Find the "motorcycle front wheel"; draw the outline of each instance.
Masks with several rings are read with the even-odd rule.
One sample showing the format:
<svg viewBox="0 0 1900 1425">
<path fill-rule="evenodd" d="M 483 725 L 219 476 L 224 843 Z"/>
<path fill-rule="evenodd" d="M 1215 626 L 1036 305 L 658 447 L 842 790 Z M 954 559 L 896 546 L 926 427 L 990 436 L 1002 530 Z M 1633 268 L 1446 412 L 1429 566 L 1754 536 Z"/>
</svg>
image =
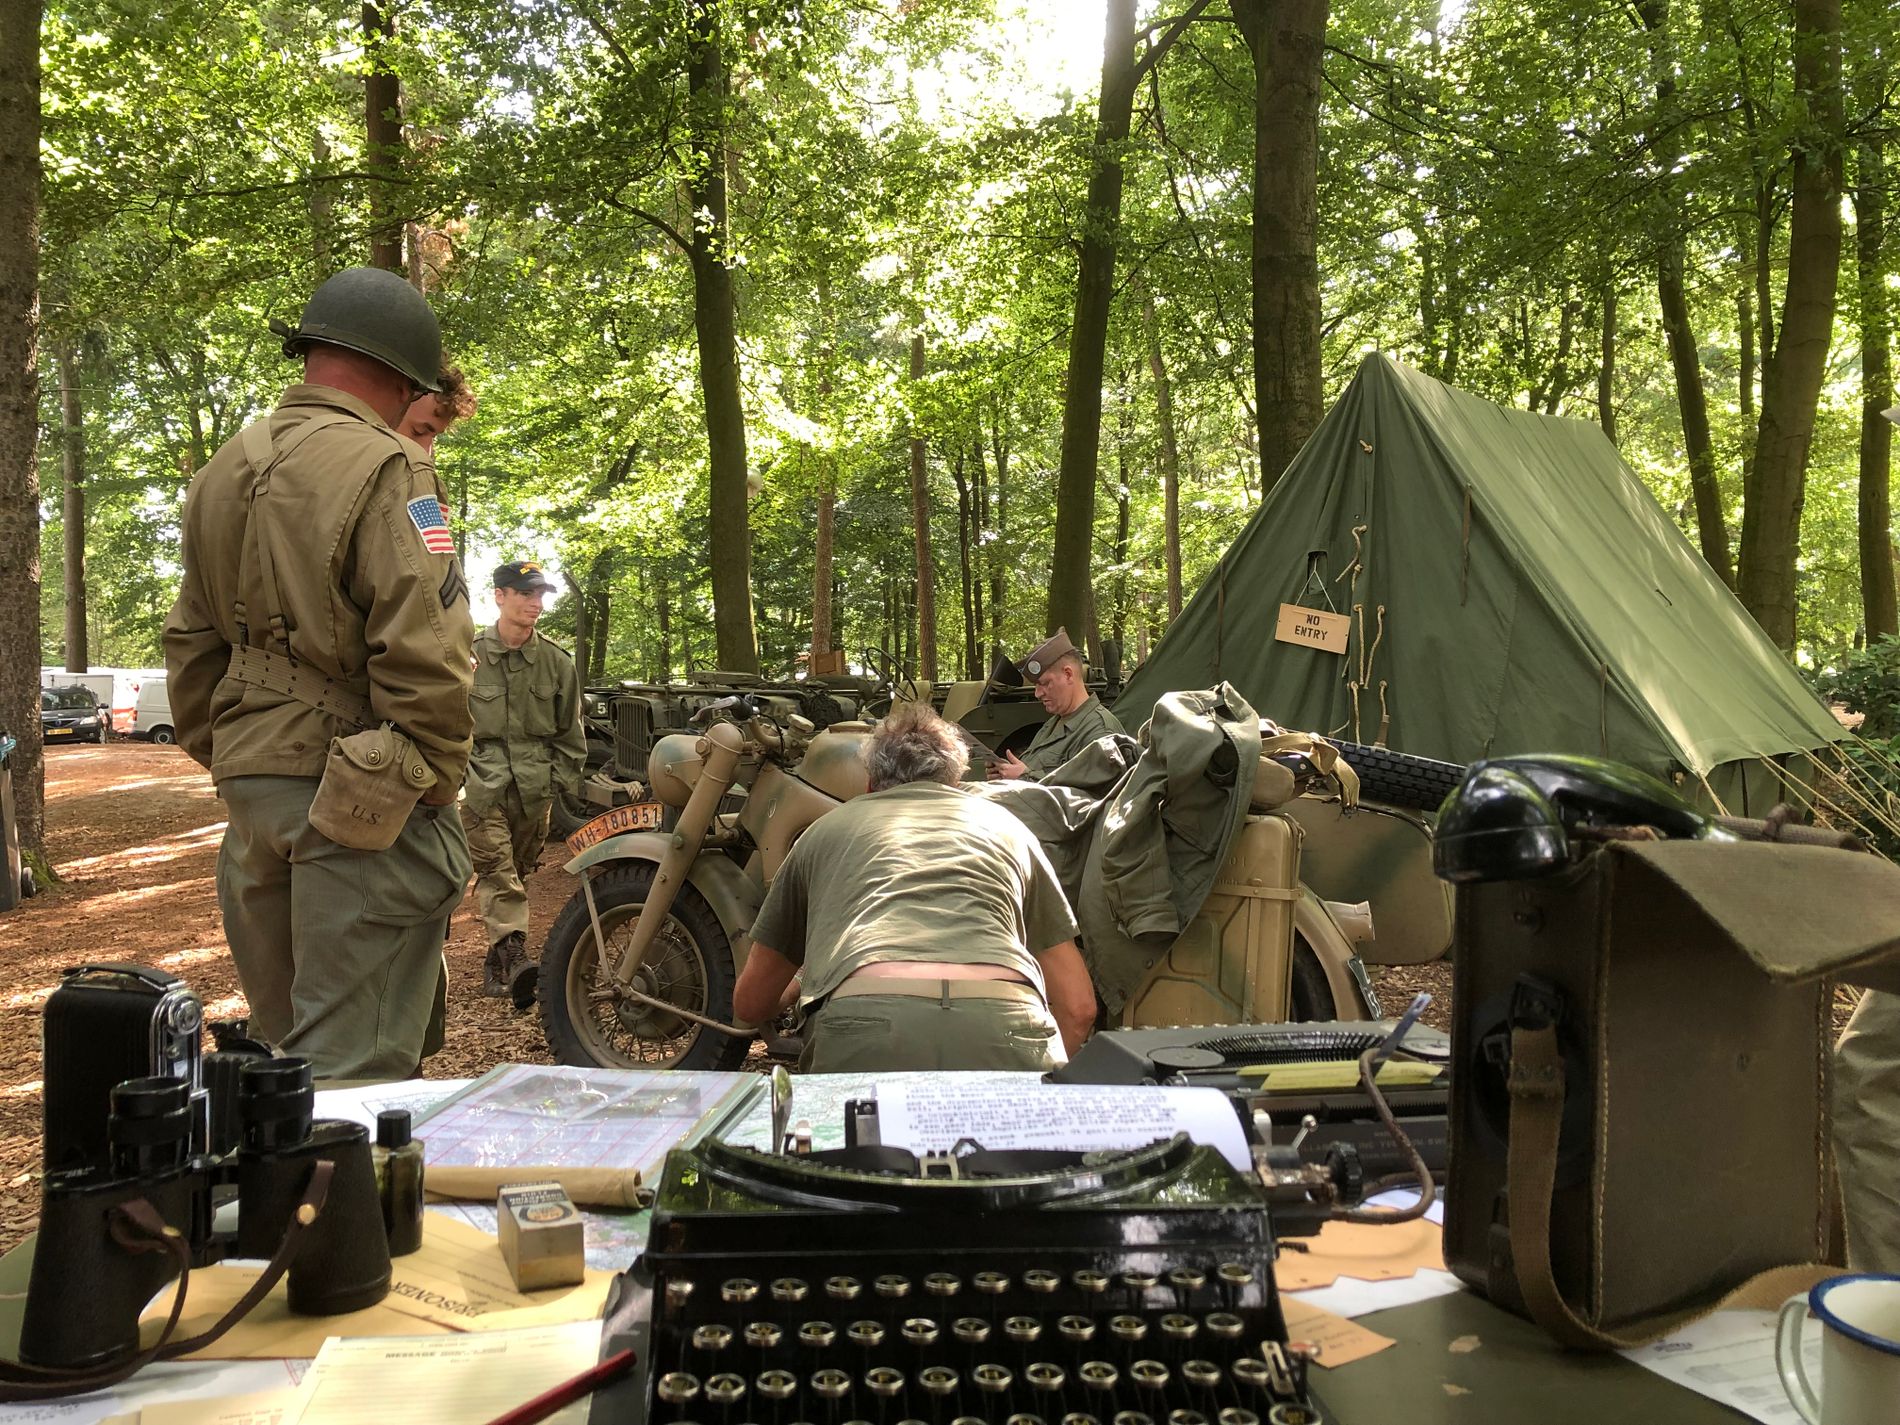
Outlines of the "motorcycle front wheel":
<svg viewBox="0 0 1900 1425">
<path fill-rule="evenodd" d="M 606 956 L 599 955 L 584 892 L 578 888 L 556 919 L 541 957 L 538 991 L 542 1021 L 551 1051 L 561 1063 L 622 1068 L 715 1070 L 736 1068 L 746 1057 L 751 1039 L 727 1035 L 667 1010 L 613 995 L 610 972 L 626 948 L 657 869 L 650 862 L 622 862 L 597 874 L 593 887 Z M 645 954 L 633 987 L 667 1004 L 730 1023 L 735 969 L 730 941 L 708 903 L 690 884 L 680 887 L 664 925 Z"/>
</svg>

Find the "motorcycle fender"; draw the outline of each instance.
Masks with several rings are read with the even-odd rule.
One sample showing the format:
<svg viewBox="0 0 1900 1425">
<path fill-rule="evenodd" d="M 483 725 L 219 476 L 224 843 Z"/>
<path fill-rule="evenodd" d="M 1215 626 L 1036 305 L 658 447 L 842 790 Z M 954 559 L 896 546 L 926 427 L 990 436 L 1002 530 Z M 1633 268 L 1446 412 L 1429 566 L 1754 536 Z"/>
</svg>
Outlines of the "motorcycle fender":
<svg viewBox="0 0 1900 1425">
<path fill-rule="evenodd" d="M 1295 906 L 1294 933 L 1312 949 L 1326 976 L 1339 1019 L 1370 1019 L 1371 1011 L 1349 967 L 1355 953 L 1353 945 L 1340 930 L 1321 900 L 1308 888 Z"/>
<path fill-rule="evenodd" d="M 725 855 L 714 853 L 699 856 L 687 874 L 687 882 L 707 901 L 731 942 L 736 969 L 742 969 L 750 951 L 750 929 L 763 898 L 762 889 Z M 563 868 L 573 875 L 586 875 L 593 867 L 612 861 L 629 860 L 659 864 L 670 847 L 672 838 L 661 832 L 632 832 L 601 841 L 567 862 Z"/>
</svg>

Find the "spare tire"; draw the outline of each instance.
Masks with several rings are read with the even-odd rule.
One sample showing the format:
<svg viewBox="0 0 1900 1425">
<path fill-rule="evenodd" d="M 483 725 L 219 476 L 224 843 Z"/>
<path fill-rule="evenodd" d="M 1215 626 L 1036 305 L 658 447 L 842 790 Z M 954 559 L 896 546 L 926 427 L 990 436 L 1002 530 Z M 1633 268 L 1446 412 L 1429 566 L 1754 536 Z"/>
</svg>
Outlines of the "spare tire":
<svg viewBox="0 0 1900 1425">
<path fill-rule="evenodd" d="M 1339 749 L 1346 762 L 1360 778 L 1361 796 L 1366 800 L 1402 808 L 1433 812 L 1464 778 L 1465 765 L 1415 756 L 1390 749 L 1329 738 Z"/>
</svg>

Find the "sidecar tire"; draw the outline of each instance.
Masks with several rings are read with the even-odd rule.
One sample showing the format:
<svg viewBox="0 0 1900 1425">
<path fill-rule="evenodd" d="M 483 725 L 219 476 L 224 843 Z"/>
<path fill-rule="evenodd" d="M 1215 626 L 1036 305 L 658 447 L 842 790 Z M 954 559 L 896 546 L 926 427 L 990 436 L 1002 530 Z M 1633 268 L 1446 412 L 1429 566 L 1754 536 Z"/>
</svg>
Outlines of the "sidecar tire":
<svg viewBox="0 0 1900 1425">
<path fill-rule="evenodd" d="M 648 1035 L 620 1021 L 589 999 L 595 975 L 596 948 L 585 895 L 577 888 L 556 919 L 542 952 L 537 997 L 549 1048 L 560 1063 L 618 1068 L 716 1070 L 737 1068 L 745 1059 L 753 1041 L 654 1013 L 644 1018 L 655 1033 Z M 711 907 L 691 885 L 682 885 L 670 910 L 671 941 L 665 929 L 648 952 L 644 968 L 654 971 L 655 991 L 664 986 L 679 994 L 684 1007 L 730 1024 L 736 970 L 730 942 Z M 608 866 L 593 879 L 594 899 L 610 946 L 627 933 L 647 897 L 656 869 L 653 863 L 629 861 Z"/>
</svg>

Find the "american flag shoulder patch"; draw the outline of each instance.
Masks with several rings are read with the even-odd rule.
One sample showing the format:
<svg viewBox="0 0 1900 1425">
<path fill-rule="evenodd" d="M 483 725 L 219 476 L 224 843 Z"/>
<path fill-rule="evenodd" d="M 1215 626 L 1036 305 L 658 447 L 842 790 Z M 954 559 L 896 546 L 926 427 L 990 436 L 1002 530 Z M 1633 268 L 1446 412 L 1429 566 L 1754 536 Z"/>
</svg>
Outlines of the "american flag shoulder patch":
<svg viewBox="0 0 1900 1425">
<path fill-rule="evenodd" d="M 420 535 L 425 549 L 436 554 L 451 554 L 454 547 L 452 534 L 445 513 L 434 495 L 426 495 L 410 501 L 407 506 L 410 517 Z"/>
</svg>

